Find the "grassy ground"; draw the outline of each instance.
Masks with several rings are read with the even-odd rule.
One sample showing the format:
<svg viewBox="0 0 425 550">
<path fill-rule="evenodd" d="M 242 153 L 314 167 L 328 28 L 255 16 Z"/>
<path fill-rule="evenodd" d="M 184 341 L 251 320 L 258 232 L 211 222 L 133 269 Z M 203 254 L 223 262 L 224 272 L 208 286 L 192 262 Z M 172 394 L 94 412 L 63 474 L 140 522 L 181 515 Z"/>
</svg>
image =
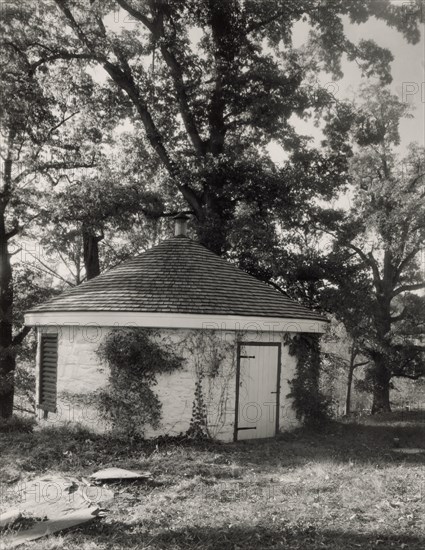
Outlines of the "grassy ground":
<svg viewBox="0 0 425 550">
<path fill-rule="evenodd" d="M 322 433 L 302 431 L 275 440 L 224 445 L 163 443 L 139 445 L 130 451 L 117 441 L 110 441 L 79 431 L 51 429 L 29 434 L 0 434 L 0 469 L 3 488 L 20 474 L 23 479 L 48 471 L 86 476 L 99 468 L 113 466 L 150 470 L 154 478 L 153 483 L 126 483 L 109 485 L 116 493 L 107 517 L 62 535 L 43 539 L 26 546 L 34 550 L 65 548 L 71 550 L 118 549 L 144 549 L 148 550 L 201 549 L 245 550 L 254 549 L 324 549 L 339 550 L 379 548 L 425 549 L 425 454 L 403 456 L 392 452 L 393 438 L 399 438 L 401 446 L 425 447 L 425 413 L 404 413 L 364 419 L 354 423 L 333 423 Z M 12 498 L 6 491 L 0 504 L 6 507 Z"/>
</svg>

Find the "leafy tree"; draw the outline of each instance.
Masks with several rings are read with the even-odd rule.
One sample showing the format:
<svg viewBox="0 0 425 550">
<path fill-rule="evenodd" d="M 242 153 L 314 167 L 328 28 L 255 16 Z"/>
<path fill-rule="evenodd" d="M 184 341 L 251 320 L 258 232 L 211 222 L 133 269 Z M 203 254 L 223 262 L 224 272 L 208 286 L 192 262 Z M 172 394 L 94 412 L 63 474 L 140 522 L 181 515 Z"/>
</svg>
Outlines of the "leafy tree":
<svg viewBox="0 0 425 550">
<path fill-rule="evenodd" d="M 328 222 L 336 241 L 336 249 L 351 251 L 360 268 L 369 272 L 370 292 L 363 293 L 363 299 L 359 299 L 358 288 L 354 280 L 348 282 L 353 284 L 352 296 L 357 298 L 358 305 L 353 308 L 356 313 L 367 307 L 362 314 L 363 320 L 370 319 L 370 325 L 363 326 L 362 349 L 374 363 L 368 372 L 368 377 L 373 393 L 373 412 L 390 410 L 390 396 L 391 378 L 396 377 L 415 379 L 425 375 L 424 348 L 419 342 L 424 328 L 423 313 L 424 297 L 411 293 L 425 287 L 420 264 L 420 256 L 425 236 L 425 166 L 424 149 L 415 144 L 411 144 L 405 157 L 401 159 L 395 150 L 399 143 L 399 123 L 401 118 L 408 115 L 408 106 L 400 102 L 396 96 L 379 86 L 364 88 L 362 95 L 364 102 L 354 129 L 354 136 L 359 148 L 351 163 L 351 179 L 353 186 L 352 207 L 349 212 L 329 212 Z M 349 290 L 343 294 L 344 300 L 351 295 Z"/>
<path fill-rule="evenodd" d="M 372 323 L 373 300 L 372 295 L 373 291 L 370 279 L 364 267 L 353 261 L 352 254 L 338 254 L 338 262 L 328 265 L 328 269 L 332 266 L 332 282 L 322 291 L 320 298 L 322 307 L 331 313 L 333 317 L 329 334 L 325 336 L 325 340 L 329 341 L 329 349 L 325 354 L 327 361 L 336 369 L 342 368 L 346 374 L 346 384 L 345 415 L 351 414 L 351 408 L 353 381 L 356 369 L 364 367 L 370 363 L 370 359 L 366 355 Z M 330 278 L 330 274 L 324 276 Z"/>
<path fill-rule="evenodd" d="M 69 143 L 62 133 L 69 120 L 76 115 L 75 105 L 71 104 L 69 98 L 54 83 L 60 80 L 57 75 L 58 67 L 54 73 L 39 72 L 36 78 L 34 67 L 25 50 L 16 48 L 14 44 L 6 42 L 3 46 L 8 57 L 0 67 L 0 77 L 2 84 L 2 101 L 0 107 L 0 125 L 1 133 L 0 154 L 2 159 L 0 190 L 0 416 L 7 417 L 12 414 L 15 370 L 17 346 L 21 345 L 30 328 L 15 325 L 13 265 L 11 259 L 16 238 L 29 232 L 39 214 L 39 202 L 46 189 L 47 181 L 56 179 L 67 170 L 92 166 L 93 160 L 86 150 L 83 155 L 78 145 Z M 10 13 L 1 13 L 7 23 Z"/>
<path fill-rule="evenodd" d="M 40 217 L 41 227 L 39 232 L 41 244 L 50 256 L 59 260 L 58 265 L 65 265 L 71 277 L 65 278 L 55 269 L 55 276 L 71 285 L 79 284 L 85 280 L 91 280 L 118 258 L 112 258 L 110 253 L 102 257 L 98 245 L 107 237 L 107 245 L 110 249 L 117 234 L 121 236 L 121 241 L 126 241 L 125 237 L 137 223 L 138 233 L 154 232 L 160 216 L 164 215 L 164 203 L 157 193 L 143 188 L 139 182 L 136 187 L 126 175 L 115 170 L 105 158 L 105 165 L 89 176 L 85 175 L 80 176 L 77 181 L 58 190 L 53 194 L 55 201 L 53 208 L 46 208 Z M 42 267 L 48 271 L 53 269 L 44 263 Z"/>
<path fill-rule="evenodd" d="M 55 296 L 59 291 L 52 286 L 51 277 L 47 277 L 43 274 L 39 274 L 26 263 L 24 250 L 22 251 L 21 258 L 14 264 L 13 271 L 14 299 L 14 325 L 15 331 L 22 331 L 24 327 L 24 315 L 27 310 L 39 303 Z M 36 339 L 35 333 L 31 332 L 16 349 L 16 366 L 14 376 L 15 393 L 14 410 L 35 413 L 35 373 Z"/>
<path fill-rule="evenodd" d="M 272 199 L 300 189 L 297 179 L 290 181 L 284 178 L 289 174 L 275 167 L 268 157 L 266 147 L 272 139 L 289 151 L 297 151 L 304 140 L 297 136 L 291 123 L 292 114 L 304 117 L 331 104 L 333 99 L 326 91 L 318 89 L 315 76 L 323 68 L 341 77 L 341 59 L 344 54 L 358 63 L 366 75 L 378 75 L 383 82 L 390 82 L 389 64 L 392 59 L 391 53 L 367 39 L 354 44 L 344 34 L 342 18 L 346 16 L 354 23 L 361 23 L 373 16 L 396 28 L 413 44 L 419 40 L 419 12 L 406 19 L 403 9 L 386 0 L 359 5 L 349 0 L 327 3 L 305 0 L 294 3 L 288 0 L 196 0 L 122 0 L 101 2 L 85 0 L 43 0 L 32 14 L 32 36 L 24 35 L 25 24 L 17 26 L 14 40 L 23 42 L 30 48 L 40 67 L 59 59 L 77 59 L 81 62 L 102 67 L 123 102 L 131 108 L 129 117 L 142 126 L 151 149 L 159 159 L 165 181 L 177 191 L 195 214 L 198 234 L 202 242 L 216 252 L 223 253 L 228 245 L 228 235 L 240 206 L 262 193 Z M 302 21 L 311 28 L 309 43 L 299 50 L 292 46 L 293 26 Z M 133 24 L 119 31 L 110 26 L 118 3 L 123 16 L 132 18 Z M 49 24 L 49 35 L 44 31 Z"/>
</svg>

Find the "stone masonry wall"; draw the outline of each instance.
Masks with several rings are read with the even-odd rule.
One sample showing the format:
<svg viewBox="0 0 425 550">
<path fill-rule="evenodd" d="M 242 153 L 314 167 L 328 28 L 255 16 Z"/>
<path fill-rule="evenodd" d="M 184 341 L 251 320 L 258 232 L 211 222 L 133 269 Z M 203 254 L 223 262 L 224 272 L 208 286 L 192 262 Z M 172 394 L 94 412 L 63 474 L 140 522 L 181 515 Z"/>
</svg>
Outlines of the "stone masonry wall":
<svg viewBox="0 0 425 550">
<path fill-rule="evenodd" d="M 281 431 L 293 429 L 298 425 L 288 394 L 290 390 L 289 383 L 295 373 L 295 358 L 288 355 L 288 349 L 283 343 L 283 333 L 247 331 L 241 332 L 217 330 L 209 332 L 186 329 L 163 329 L 161 334 L 165 335 L 175 344 L 177 349 L 186 359 L 184 369 L 172 373 L 158 376 L 158 383 L 154 389 L 162 403 L 162 417 L 161 428 L 157 430 L 146 429 L 146 438 L 165 434 L 176 435 L 186 431 L 190 424 L 196 381 L 201 372 L 204 399 L 207 405 L 208 426 L 211 436 L 223 441 L 232 441 L 235 415 L 236 341 L 259 342 L 282 342 L 281 394 L 280 419 L 279 423 Z M 102 340 L 110 332 L 110 327 L 82 326 L 40 327 L 38 332 L 58 332 L 58 406 L 57 413 L 49 413 L 47 419 L 42 420 L 42 410 L 40 414 L 40 421 L 44 424 L 60 424 L 70 422 L 78 422 L 96 431 L 105 431 L 108 427 L 100 421 L 95 408 L 88 403 L 86 398 L 90 393 L 107 384 L 107 367 L 100 364 L 96 352 Z M 39 366 L 39 356 L 37 362 L 37 375 Z"/>
</svg>

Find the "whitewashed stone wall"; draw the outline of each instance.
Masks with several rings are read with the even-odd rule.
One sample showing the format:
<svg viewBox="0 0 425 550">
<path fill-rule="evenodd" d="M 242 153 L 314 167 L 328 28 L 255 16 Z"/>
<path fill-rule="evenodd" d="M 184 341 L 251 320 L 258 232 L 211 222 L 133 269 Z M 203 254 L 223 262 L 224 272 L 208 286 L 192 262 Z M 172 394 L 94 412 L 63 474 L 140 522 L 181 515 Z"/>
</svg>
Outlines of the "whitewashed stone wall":
<svg viewBox="0 0 425 550">
<path fill-rule="evenodd" d="M 46 420 L 40 411 L 40 421 L 43 425 L 73 422 L 78 422 L 96 431 L 105 431 L 108 427 L 99 418 L 95 408 L 86 403 L 80 396 L 88 395 L 93 391 L 106 385 L 107 381 L 106 367 L 100 364 L 96 352 L 102 340 L 110 331 L 110 327 L 82 326 L 39 327 L 39 337 L 42 332 L 58 332 L 58 408 L 57 413 L 49 413 Z M 282 342 L 281 389 L 279 420 L 280 431 L 292 430 L 299 425 L 291 401 L 287 396 L 290 390 L 289 381 L 294 377 L 296 362 L 295 358 L 289 355 L 287 346 L 283 344 L 283 333 L 248 331 L 241 332 L 216 330 L 213 337 L 214 345 L 222 355 L 218 371 L 215 376 L 204 375 L 202 384 L 204 397 L 207 405 L 208 426 L 211 434 L 214 438 L 224 441 L 232 441 L 234 432 L 236 385 L 236 341 L 263 342 Z M 189 329 L 162 329 L 160 334 L 175 343 L 177 352 L 181 353 L 186 359 L 184 368 L 175 372 L 158 376 L 158 383 L 154 389 L 162 404 L 162 417 L 161 428 L 157 430 L 146 429 L 146 437 L 155 437 L 159 435 L 177 435 L 189 429 L 196 382 L 200 370 L 205 359 L 204 352 L 196 347 L 199 334 Z M 37 380 L 38 382 L 39 355 L 37 361 Z"/>
</svg>

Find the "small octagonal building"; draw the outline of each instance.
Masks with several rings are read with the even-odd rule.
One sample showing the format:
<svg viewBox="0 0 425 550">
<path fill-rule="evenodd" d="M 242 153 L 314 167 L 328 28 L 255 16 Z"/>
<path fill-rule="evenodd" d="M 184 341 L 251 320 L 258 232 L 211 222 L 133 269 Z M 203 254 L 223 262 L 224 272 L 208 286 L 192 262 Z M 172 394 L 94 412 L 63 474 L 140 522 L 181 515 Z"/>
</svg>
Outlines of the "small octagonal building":
<svg viewBox="0 0 425 550">
<path fill-rule="evenodd" d="M 285 335 L 297 333 L 324 333 L 327 321 L 323 316 L 291 300 L 283 294 L 227 262 L 186 236 L 186 221 L 180 217 L 176 222 L 175 236 L 87 282 L 66 292 L 27 312 L 25 318 L 26 324 L 37 327 L 38 341 L 36 376 L 37 405 L 41 413 L 39 421 L 56 422 L 78 422 L 98 430 L 107 429 L 100 421 L 96 411 L 83 397 L 107 384 L 108 374 L 96 352 L 104 338 L 114 329 L 125 327 L 153 328 L 185 358 L 183 369 L 159 376 L 155 391 L 162 405 L 161 428 L 145 430 L 146 436 L 175 435 L 186 432 L 190 425 L 196 388 L 201 386 L 207 415 L 208 430 L 212 437 L 225 441 L 273 437 L 279 432 L 297 427 L 297 421 L 290 397 L 290 381 L 294 377 L 296 361 L 288 352 Z"/>
</svg>

